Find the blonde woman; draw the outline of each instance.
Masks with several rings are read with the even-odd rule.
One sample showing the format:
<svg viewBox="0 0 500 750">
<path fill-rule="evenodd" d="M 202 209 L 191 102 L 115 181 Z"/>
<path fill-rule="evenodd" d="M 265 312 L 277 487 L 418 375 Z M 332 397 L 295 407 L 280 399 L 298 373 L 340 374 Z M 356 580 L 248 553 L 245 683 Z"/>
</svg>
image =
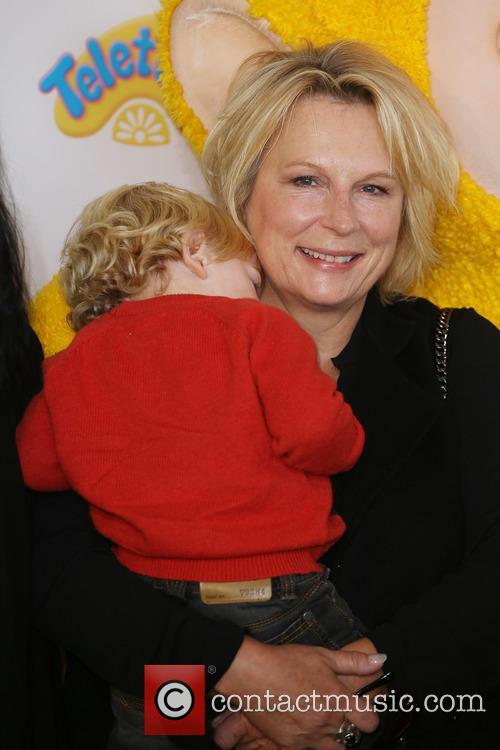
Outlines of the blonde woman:
<svg viewBox="0 0 500 750">
<path fill-rule="evenodd" d="M 126 582 L 119 578 L 100 541 L 80 542 L 80 560 L 86 560 L 93 573 L 59 553 L 63 572 L 55 582 L 47 551 L 41 590 L 51 591 L 37 611 L 40 624 L 68 645 L 98 673 L 136 693 L 140 692 L 139 664 L 172 660 L 216 666 L 208 685 L 225 694 L 288 694 L 292 700 L 312 692 L 349 696 L 369 680 L 362 676 L 362 654 L 387 653 L 393 680 L 388 696 L 409 695 L 403 710 L 413 707 L 413 722 L 401 747 L 416 750 L 469 748 L 487 744 L 496 733 L 494 707 L 500 685 L 500 600 L 500 512 L 498 506 L 498 451 L 500 343 L 496 329 L 469 309 L 445 313 L 426 301 L 403 296 L 437 259 L 430 238 L 437 206 L 452 206 L 458 170 L 455 154 L 444 125 L 404 73 L 382 56 L 355 42 L 341 42 L 318 49 L 267 53 L 244 64 L 204 151 L 204 168 L 212 193 L 254 243 L 264 274 L 262 301 L 287 311 L 314 338 L 322 368 L 340 367 L 339 385 L 366 428 L 366 449 L 356 468 L 334 479 L 337 506 L 347 521 L 347 534 L 324 558 L 337 588 L 369 628 L 368 635 L 338 653 L 309 646 L 263 644 L 214 623 L 194 621 L 173 601 L 163 609 L 157 599 L 136 588 L 143 610 L 119 637 L 127 658 L 127 671 L 96 647 L 111 624 L 98 621 L 99 602 L 85 604 L 86 643 L 60 618 L 60 604 L 69 587 L 71 567 L 81 583 L 99 575 L 116 584 L 113 608 L 116 628 Z M 352 723 L 367 733 L 378 725 L 375 715 L 354 710 L 344 712 L 264 712 L 235 717 L 218 725 L 216 739 L 224 747 L 241 744 L 334 750 L 366 741 L 352 731 Z M 296 627 L 318 629 L 317 613 L 312 610 Z M 479 694 L 480 700 L 467 710 L 459 696 Z M 74 617 L 84 606 L 72 596 L 66 602 Z M 61 535 L 71 522 L 58 520 Z"/>
</svg>

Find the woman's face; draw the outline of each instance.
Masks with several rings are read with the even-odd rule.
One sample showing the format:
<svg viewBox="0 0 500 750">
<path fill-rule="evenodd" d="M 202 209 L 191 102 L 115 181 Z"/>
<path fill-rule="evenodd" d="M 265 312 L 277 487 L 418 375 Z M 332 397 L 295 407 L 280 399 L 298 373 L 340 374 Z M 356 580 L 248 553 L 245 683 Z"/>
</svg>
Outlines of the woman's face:
<svg viewBox="0 0 500 750">
<path fill-rule="evenodd" d="M 390 264 L 395 254 L 402 212 L 403 192 L 399 181 L 391 171 L 389 156 L 373 109 L 370 105 L 341 103 L 326 96 L 317 96 L 300 100 L 263 160 L 246 209 L 246 223 L 253 237 L 266 278 L 262 298 L 291 310 L 298 307 L 344 309 L 362 301 Z"/>
</svg>

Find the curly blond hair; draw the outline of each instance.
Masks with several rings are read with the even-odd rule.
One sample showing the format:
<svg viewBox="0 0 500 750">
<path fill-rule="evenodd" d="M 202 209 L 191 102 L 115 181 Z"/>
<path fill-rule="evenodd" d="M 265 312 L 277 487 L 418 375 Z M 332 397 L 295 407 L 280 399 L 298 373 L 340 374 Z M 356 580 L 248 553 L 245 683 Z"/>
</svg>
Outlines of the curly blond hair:
<svg viewBox="0 0 500 750">
<path fill-rule="evenodd" d="M 70 231 L 63 250 L 60 277 L 64 296 L 69 307 L 68 322 L 75 331 L 141 291 L 154 274 L 159 280 L 158 294 L 164 292 L 168 284 L 168 277 L 165 266 L 166 262 L 182 260 L 182 239 L 188 231 L 202 231 L 213 255 L 213 260 L 219 262 L 236 257 L 248 260 L 254 252 L 254 248 L 241 233 L 229 215 L 194 193 L 164 183 L 149 182 L 140 184 L 122 186 L 91 202 L 84 210 Z"/>
</svg>

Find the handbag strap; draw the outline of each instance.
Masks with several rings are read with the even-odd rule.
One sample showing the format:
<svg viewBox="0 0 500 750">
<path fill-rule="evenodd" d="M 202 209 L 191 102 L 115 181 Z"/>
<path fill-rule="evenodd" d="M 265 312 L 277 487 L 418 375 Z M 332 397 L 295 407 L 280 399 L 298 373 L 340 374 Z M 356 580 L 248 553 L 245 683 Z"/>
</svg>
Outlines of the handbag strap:
<svg viewBox="0 0 500 750">
<path fill-rule="evenodd" d="M 450 320 L 454 308 L 441 308 L 435 332 L 435 361 L 438 381 L 442 398 L 446 401 L 447 395 L 447 342 Z"/>
</svg>

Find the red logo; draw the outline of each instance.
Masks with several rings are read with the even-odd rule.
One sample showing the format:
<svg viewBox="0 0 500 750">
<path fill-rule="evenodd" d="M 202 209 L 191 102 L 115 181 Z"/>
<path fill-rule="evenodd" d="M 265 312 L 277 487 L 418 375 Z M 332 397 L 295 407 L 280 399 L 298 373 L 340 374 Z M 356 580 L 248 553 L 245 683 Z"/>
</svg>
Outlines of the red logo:
<svg viewBox="0 0 500 750">
<path fill-rule="evenodd" d="M 144 672 L 144 695 L 145 699 L 144 730 L 144 735 L 205 735 L 205 665 L 145 665 Z"/>
</svg>

